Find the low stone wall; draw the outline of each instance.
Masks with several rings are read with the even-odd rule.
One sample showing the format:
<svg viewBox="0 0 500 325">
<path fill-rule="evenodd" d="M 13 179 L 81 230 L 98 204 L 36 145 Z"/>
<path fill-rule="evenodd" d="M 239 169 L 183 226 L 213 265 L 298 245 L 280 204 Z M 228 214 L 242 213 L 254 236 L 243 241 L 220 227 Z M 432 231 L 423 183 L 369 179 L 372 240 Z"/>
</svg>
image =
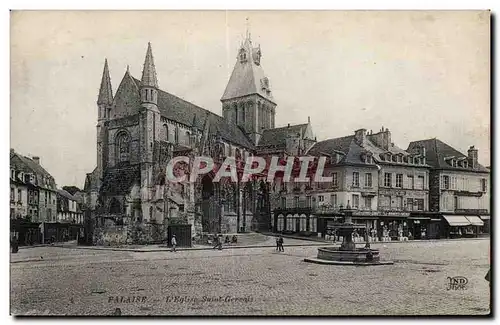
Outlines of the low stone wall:
<svg viewBox="0 0 500 325">
<path fill-rule="evenodd" d="M 117 246 L 135 244 L 156 244 L 163 243 L 166 239 L 166 230 L 162 224 L 139 224 L 137 225 L 109 226 L 95 229 L 93 239 L 93 244 L 97 246 Z"/>
</svg>

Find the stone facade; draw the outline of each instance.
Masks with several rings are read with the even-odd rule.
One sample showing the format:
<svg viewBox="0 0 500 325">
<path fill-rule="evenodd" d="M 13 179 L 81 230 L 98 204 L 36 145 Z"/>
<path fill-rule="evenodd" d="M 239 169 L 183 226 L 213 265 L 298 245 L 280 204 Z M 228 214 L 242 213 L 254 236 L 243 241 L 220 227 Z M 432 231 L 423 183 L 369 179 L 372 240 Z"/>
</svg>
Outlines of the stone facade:
<svg viewBox="0 0 500 325">
<path fill-rule="evenodd" d="M 490 215 L 490 170 L 484 167 L 478 163 L 478 150 L 471 146 L 466 155 L 437 139 L 430 139 L 411 142 L 407 150 L 414 151 L 417 147 L 424 148 L 427 153 L 427 161 L 430 166 L 429 183 L 429 189 L 430 211 L 452 214 L 479 215 Z"/>
<path fill-rule="evenodd" d="M 57 218 L 57 199 L 56 184 L 54 178 L 41 166 L 39 157 L 34 157 L 30 158 L 17 153 L 11 148 L 10 157 L 10 164 L 11 176 L 10 180 L 11 186 L 11 217 L 16 218 L 26 218 L 34 222 L 55 222 Z"/>
<path fill-rule="evenodd" d="M 268 79 L 264 76 L 260 60 L 260 48 L 254 48 L 248 38 L 238 56 L 236 65 L 222 98 L 223 118 L 161 90 L 158 85 L 151 46 L 148 46 L 141 80 L 134 78 L 127 69 L 114 97 L 106 59 L 97 104 L 98 111 L 97 136 L 97 168 L 91 173 L 87 174 L 84 201 L 96 219 L 96 226 L 106 239 L 106 228 L 137 225 L 158 224 L 166 225 L 174 220 L 181 219 L 192 225 L 193 236 L 200 233 L 217 231 L 233 233 L 239 231 L 249 231 L 258 227 L 256 212 L 263 213 L 260 195 L 254 180 L 251 185 L 219 183 L 212 182 L 214 173 L 198 178 L 195 183 L 186 182 L 174 185 L 166 180 L 165 170 L 168 162 L 175 156 L 186 156 L 192 159 L 200 155 L 212 157 L 218 169 L 226 157 L 234 157 L 239 165 L 258 152 L 260 137 L 275 139 L 269 132 L 273 130 L 276 104 L 272 96 Z M 313 141 L 310 126 L 300 134 L 307 137 L 308 145 Z M 248 84 L 247 80 L 254 80 L 254 84 Z M 94 236 L 98 242 L 104 241 Z M 249 55 L 246 60 L 242 54 Z"/>
</svg>

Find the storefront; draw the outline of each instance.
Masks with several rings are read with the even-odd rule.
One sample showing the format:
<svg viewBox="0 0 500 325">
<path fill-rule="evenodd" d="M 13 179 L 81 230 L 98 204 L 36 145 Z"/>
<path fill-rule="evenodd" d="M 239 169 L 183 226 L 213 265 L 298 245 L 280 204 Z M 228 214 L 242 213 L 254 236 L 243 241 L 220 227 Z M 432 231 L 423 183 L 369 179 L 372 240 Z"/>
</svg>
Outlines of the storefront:
<svg viewBox="0 0 500 325">
<path fill-rule="evenodd" d="M 423 240 L 424 239 L 439 239 L 441 231 L 441 216 L 433 213 L 423 212 L 412 212 L 408 218 L 408 226 L 411 239 Z"/>
<path fill-rule="evenodd" d="M 485 235 L 489 235 L 490 233 L 490 216 L 488 215 L 481 215 L 480 218 L 483 221 L 484 225 L 482 229 L 482 234 Z"/>
<path fill-rule="evenodd" d="M 450 215 L 443 215 L 443 219 L 445 220 L 444 229 L 444 235 L 448 238 L 476 237 L 481 233 L 484 223 L 479 216 Z"/>
</svg>

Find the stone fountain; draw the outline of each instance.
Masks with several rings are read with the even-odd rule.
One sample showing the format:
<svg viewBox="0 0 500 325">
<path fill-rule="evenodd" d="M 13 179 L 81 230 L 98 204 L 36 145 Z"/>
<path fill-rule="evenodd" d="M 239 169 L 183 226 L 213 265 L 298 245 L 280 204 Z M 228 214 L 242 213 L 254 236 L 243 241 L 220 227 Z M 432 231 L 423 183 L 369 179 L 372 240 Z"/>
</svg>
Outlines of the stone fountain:
<svg viewBox="0 0 500 325">
<path fill-rule="evenodd" d="M 347 208 L 341 208 L 340 211 L 344 216 L 344 223 L 339 226 L 339 234 L 343 237 L 343 241 L 340 247 L 324 247 L 318 248 L 317 258 L 306 258 L 304 261 L 313 263 L 335 265 L 358 265 L 362 266 L 375 265 L 390 265 L 395 264 L 391 261 L 380 261 L 379 249 L 371 249 L 368 240 L 368 236 L 366 236 L 367 244 L 362 248 L 356 248 L 356 245 L 353 241 L 352 235 L 355 229 L 364 229 L 367 227 L 363 224 L 354 224 L 352 221 L 352 215 L 355 210 L 351 208 L 348 201 Z"/>
</svg>

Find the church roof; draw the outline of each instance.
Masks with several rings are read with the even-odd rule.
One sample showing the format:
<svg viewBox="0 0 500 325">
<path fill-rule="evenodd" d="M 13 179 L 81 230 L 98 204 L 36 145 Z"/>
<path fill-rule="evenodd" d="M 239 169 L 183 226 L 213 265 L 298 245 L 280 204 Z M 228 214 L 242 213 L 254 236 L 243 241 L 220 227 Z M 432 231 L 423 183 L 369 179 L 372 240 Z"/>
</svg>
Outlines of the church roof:
<svg viewBox="0 0 500 325">
<path fill-rule="evenodd" d="M 103 73 L 98 97 L 97 104 L 111 104 L 113 101 L 113 96 L 112 89 L 109 72 L 108 63 L 106 58 L 105 61 Z"/>
<path fill-rule="evenodd" d="M 209 118 L 209 134 L 214 135 L 218 133 L 222 139 L 246 148 L 253 148 L 253 145 L 249 139 L 241 129 L 236 125 L 228 123 L 224 118 L 198 106 L 162 90 L 158 90 L 158 107 L 162 116 L 168 119 L 190 127 L 192 127 L 194 122 L 196 127 L 201 130 L 205 124 L 205 120 Z M 138 86 L 140 85 L 140 81 L 134 78 L 134 79 Z"/>
<path fill-rule="evenodd" d="M 258 147 L 266 147 L 271 146 L 278 149 L 282 149 L 286 148 L 286 139 L 289 133 L 298 133 L 301 135 L 303 135 L 308 124 L 306 122 L 305 124 L 291 125 L 277 128 L 269 129 L 264 130 L 261 137 L 259 141 Z"/>
<path fill-rule="evenodd" d="M 151 45 L 148 41 L 148 46 L 142 73 L 141 84 L 144 86 L 152 86 L 150 87 L 158 88 L 158 84 L 154 62 L 154 61 L 152 53 Z"/>
<path fill-rule="evenodd" d="M 233 70 L 230 78 L 223 95 L 221 101 L 254 94 L 258 94 L 267 99 L 274 102 L 273 96 L 269 86 L 269 82 L 260 63 L 261 53 L 260 47 L 254 48 L 250 39 L 248 36 L 238 52 L 238 58 Z"/>
</svg>

